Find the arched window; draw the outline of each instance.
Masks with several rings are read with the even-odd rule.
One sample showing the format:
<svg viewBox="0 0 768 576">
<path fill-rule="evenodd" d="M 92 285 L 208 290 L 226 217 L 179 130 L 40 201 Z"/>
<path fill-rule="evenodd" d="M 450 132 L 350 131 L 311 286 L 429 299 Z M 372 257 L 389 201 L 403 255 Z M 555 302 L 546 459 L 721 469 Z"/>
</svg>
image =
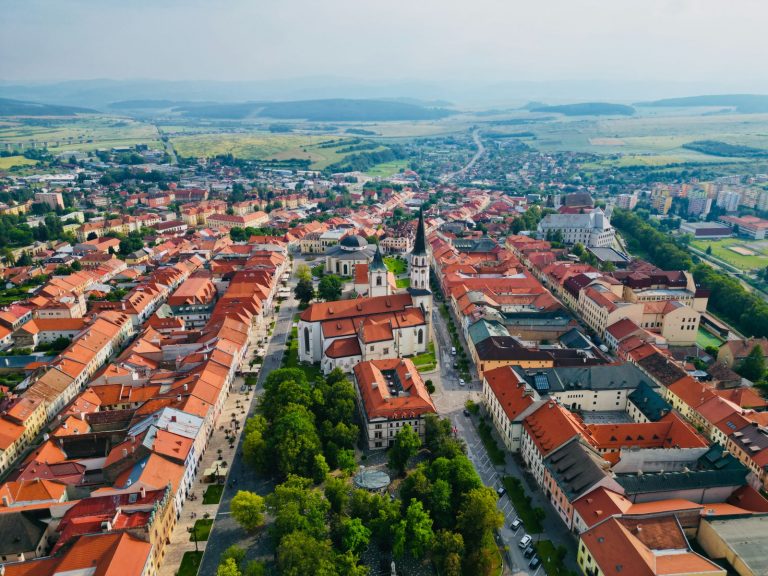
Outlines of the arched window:
<svg viewBox="0 0 768 576">
<path fill-rule="evenodd" d="M 418 344 L 423 344 L 424 338 L 424 334 L 422 329 L 419 329 L 417 338 L 418 340 Z"/>
<path fill-rule="evenodd" d="M 382 278 L 379 274 L 376 279 L 376 284 L 377 286 L 381 286 L 382 284 Z"/>
<path fill-rule="evenodd" d="M 304 332 L 304 339 L 305 353 L 308 354 L 310 353 L 310 335 L 308 327 L 305 327 Z"/>
<path fill-rule="evenodd" d="M 348 274 L 348 265 L 346 264 L 344 264 L 343 269 L 343 273 L 346 277 Z"/>
</svg>

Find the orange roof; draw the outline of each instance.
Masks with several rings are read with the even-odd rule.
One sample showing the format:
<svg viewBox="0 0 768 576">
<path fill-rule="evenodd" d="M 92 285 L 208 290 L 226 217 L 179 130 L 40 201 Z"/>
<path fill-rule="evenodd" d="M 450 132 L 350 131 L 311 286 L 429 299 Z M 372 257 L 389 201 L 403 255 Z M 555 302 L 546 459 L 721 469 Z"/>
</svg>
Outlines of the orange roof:
<svg viewBox="0 0 768 576">
<path fill-rule="evenodd" d="M 523 425 L 527 433 L 531 438 L 542 455 L 545 456 L 554 449 L 559 447 L 574 436 L 584 433 L 584 425 L 576 416 L 553 400 L 550 400 L 524 419 Z"/>
<path fill-rule="evenodd" d="M 112 532 L 108 533 L 81 536 L 74 544 L 58 555 L 41 559 L 5 565 L 5 576 L 53 576 L 66 573 L 87 573 L 93 576 L 109 576 L 116 574 L 123 576 L 143 576 L 153 545 L 125 532 Z"/>
<path fill-rule="evenodd" d="M 381 418 L 386 419 L 404 419 L 418 417 L 426 413 L 436 413 L 436 408 L 417 369 L 410 359 L 385 359 L 358 363 L 353 369 L 359 391 L 369 420 Z M 390 385 L 396 389 L 397 395 L 391 392 Z"/>
<path fill-rule="evenodd" d="M 707 447 L 709 444 L 707 440 L 696 432 L 694 428 L 682 420 L 676 412 L 669 412 L 657 422 L 610 424 L 591 424 L 586 427 L 594 445 L 601 449 L 618 449 L 630 447 L 647 448 L 690 448 Z"/>
<path fill-rule="evenodd" d="M 306 322 L 314 322 L 333 319 L 346 318 L 353 318 L 391 312 L 398 312 L 412 306 L 412 297 L 408 294 L 396 294 L 396 295 L 372 297 L 312 304 L 302 312 L 300 318 Z"/>
<path fill-rule="evenodd" d="M 6 450 L 21 438 L 25 430 L 24 426 L 10 421 L 0 417 L 0 450 Z"/>
<path fill-rule="evenodd" d="M 342 358 L 355 356 L 359 356 L 362 354 L 359 342 L 357 337 L 350 337 L 348 338 L 340 338 L 333 341 L 331 343 L 325 350 L 325 355 L 331 358 Z"/>
<path fill-rule="evenodd" d="M 521 381 L 516 372 L 509 365 L 484 372 L 483 376 L 510 421 L 514 421 L 522 413 L 534 403 L 534 395 L 531 390 L 526 387 L 525 383 Z"/>
<path fill-rule="evenodd" d="M 184 462 L 193 444 L 194 439 L 184 437 L 162 429 L 158 429 L 151 450 L 168 457 Z"/>
<path fill-rule="evenodd" d="M 717 395 L 743 408 L 751 408 L 758 409 L 768 407 L 768 401 L 765 399 L 751 387 L 740 387 L 731 389 L 719 390 L 714 391 Z"/>
<path fill-rule="evenodd" d="M 599 487 L 579 498 L 573 502 L 574 509 L 582 519 L 588 528 L 593 526 L 611 516 L 624 513 L 632 507 L 632 502 L 623 496 L 604 487 Z"/>
<path fill-rule="evenodd" d="M 17 481 L 7 482 L 0 487 L 0 495 L 8 499 L 9 507 L 18 503 L 45 501 L 61 501 L 66 492 L 66 485 L 58 482 L 38 478 L 38 479 L 26 481 Z"/>
<path fill-rule="evenodd" d="M 71 415 L 63 422 L 50 434 L 55 437 L 70 436 L 84 434 L 90 432 L 91 429 L 89 424 L 82 419 Z"/>
<path fill-rule="evenodd" d="M 648 576 L 681 574 L 722 575 L 724 571 L 718 566 L 701 556 L 691 551 L 687 540 L 680 525 L 673 515 L 661 517 L 644 519 L 634 518 L 609 518 L 581 534 L 582 541 L 605 576 Z"/>
<path fill-rule="evenodd" d="M 715 394 L 704 385 L 689 376 L 685 376 L 676 381 L 669 386 L 668 390 L 674 394 L 690 407 L 696 408 Z"/>
</svg>

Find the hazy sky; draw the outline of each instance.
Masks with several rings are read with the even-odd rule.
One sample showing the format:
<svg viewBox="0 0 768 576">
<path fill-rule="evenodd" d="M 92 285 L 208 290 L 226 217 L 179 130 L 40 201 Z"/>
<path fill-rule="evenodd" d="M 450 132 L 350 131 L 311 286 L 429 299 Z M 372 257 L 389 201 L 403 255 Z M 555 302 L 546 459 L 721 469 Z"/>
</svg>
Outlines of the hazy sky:
<svg viewBox="0 0 768 576">
<path fill-rule="evenodd" d="M 768 4 L 763 0 L 19 0 L 0 0 L 0 79 L 16 81 L 98 78 L 152 78 L 174 80 L 257 80 L 332 75 L 362 80 L 405 79 L 502 82 L 583 79 L 650 81 L 708 81 L 716 78 L 719 84 L 743 91 L 768 89 L 768 41 L 764 27 L 768 21 Z"/>
</svg>

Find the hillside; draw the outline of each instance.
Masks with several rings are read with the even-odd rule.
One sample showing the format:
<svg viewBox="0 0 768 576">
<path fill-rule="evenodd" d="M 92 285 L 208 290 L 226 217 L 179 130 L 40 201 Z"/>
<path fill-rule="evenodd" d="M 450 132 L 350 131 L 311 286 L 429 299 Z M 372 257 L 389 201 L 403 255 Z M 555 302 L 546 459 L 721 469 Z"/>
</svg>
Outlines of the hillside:
<svg viewBox="0 0 768 576">
<path fill-rule="evenodd" d="M 699 140 L 685 144 L 681 147 L 714 156 L 727 157 L 762 158 L 768 157 L 768 151 L 761 149 L 743 145 L 735 145 L 713 140 Z"/>
<path fill-rule="evenodd" d="M 81 113 L 92 113 L 96 110 L 70 106 L 52 105 L 35 102 L 11 99 L 0 98 L 0 116 L 72 116 Z"/>
<path fill-rule="evenodd" d="M 729 95 L 706 95 L 687 97 L 663 99 L 649 102 L 639 103 L 635 106 L 650 107 L 732 107 L 737 111 L 743 113 L 764 113 L 768 112 L 768 95 L 734 94 Z"/>
<path fill-rule="evenodd" d="M 564 105 L 544 106 L 528 109 L 532 112 L 559 113 L 568 116 L 616 115 L 622 115 L 629 116 L 635 114 L 635 109 L 630 106 L 618 104 L 594 102 L 592 103 L 580 103 Z"/>
<path fill-rule="evenodd" d="M 253 102 L 230 104 L 188 104 L 174 108 L 185 116 L 199 118 L 239 119 L 250 117 L 261 117 L 277 119 L 301 119 L 311 121 L 385 121 L 408 120 L 426 120 L 443 118 L 455 113 L 442 108 L 430 108 L 405 102 L 378 100 L 332 99 L 278 102 Z"/>
</svg>

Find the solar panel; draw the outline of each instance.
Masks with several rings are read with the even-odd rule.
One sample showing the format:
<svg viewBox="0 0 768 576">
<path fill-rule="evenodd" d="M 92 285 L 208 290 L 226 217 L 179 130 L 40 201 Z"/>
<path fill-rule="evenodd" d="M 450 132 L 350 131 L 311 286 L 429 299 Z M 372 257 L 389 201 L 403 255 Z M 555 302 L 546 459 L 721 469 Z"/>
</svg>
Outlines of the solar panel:
<svg viewBox="0 0 768 576">
<path fill-rule="evenodd" d="M 534 386 L 538 392 L 545 392 L 549 390 L 550 386 L 546 374 L 536 374 L 534 377 Z"/>
</svg>

